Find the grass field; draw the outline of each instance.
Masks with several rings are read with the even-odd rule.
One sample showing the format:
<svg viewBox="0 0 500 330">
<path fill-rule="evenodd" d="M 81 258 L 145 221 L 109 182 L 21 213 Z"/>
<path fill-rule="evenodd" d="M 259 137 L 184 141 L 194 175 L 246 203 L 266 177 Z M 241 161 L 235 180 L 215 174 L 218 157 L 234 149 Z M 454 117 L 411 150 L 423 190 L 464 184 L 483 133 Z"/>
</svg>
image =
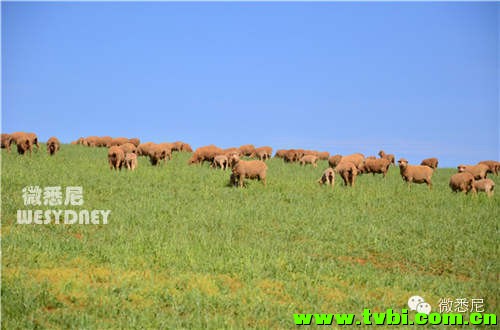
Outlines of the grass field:
<svg viewBox="0 0 500 330">
<path fill-rule="evenodd" d="M 293 328 L 293 313 L 361 313 L 364 308 L 379 311 L 407 308 L 407 299 L 414 294 L 422 296 L 436 309 L 440 298 L 484 298 L 486 312 L 499 314 L 498 223 L 500 208 L 500 193 L 489 199 L 483 194 L 472 196 L 451 193 L 447 182 L 454 169 L 438 169 L 433 178 L 434 188 L 430 193 L 425 185 L 413 185 L 410 191 L 400 178 L 399 169 L 392 167 L 387 177 L 365 175 L 358 178 L 355 189 L 345 188 L 337 175 L 335 189 L 317 186 L 316 181 L 328 163 L 323 160 L 316 169 L 273 159 L 268 162 L 268 187 L 252 180 L 244 190 L 228 186 L 229 173 L 203 166 L 187 166 L 188 154 L 174 154 L 174 159 L 165 166 L 153 167 L 142 157 L 135 172 L 115 172 L 108 169 L 105 149 L 63 145 L 60 153 L 51 158 L 44 151 L 25 157 L 2 150 L 2 328 L 191 328 Z M 112 211 L 107 225 L 17 225 L 15 216 L 18 209 L 63 209 L 68 207 L 28 207 L 23 204 L 22 187 L 33 186 L 83 186 L 84 205 L 73 209 L 108 209 Z M 492 177 L 499 186 L 500 177 Z"/>
</svg>

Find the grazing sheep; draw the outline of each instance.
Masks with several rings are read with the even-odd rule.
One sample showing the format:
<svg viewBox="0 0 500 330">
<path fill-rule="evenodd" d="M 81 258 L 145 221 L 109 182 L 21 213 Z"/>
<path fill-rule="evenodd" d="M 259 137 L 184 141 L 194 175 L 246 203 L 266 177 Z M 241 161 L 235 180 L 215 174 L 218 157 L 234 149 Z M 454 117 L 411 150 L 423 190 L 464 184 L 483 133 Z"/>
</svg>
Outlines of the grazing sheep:
<svg viewBox="0 0 500 330">
<path fill-rule="evenodd" d="M 320 160 L 328 160 L 330 155 L 329 152 L 319 152 L 318 151 L 317 156 L 319 159 Z"/>
<path fill-rule="evenodd" d="M 356 167 L 358 169 L 360 165 L 361 165 L 365 158 L 365 157 L 363 154 L 359 153 L 355 153 L 350 155 L 344 156 L 342 157 L 341 161 L 352 162 Z"/>
<path fill-rule="evenodd" d="M 219 155 L 224 153 L 223 149 L 219 148 L 212 144 L 212 145 L 205 146 L 197 148 L 191 157 L 188 161 L 188 165 L 195 164 L 199 164 L 199 163 L 203 164 L 203 162 L 208 161 L 206 162 L 212 163 L 214 159 L 215 156 Z"/>
<path fill-rule="evenodd" d="M 246 144 L 248 145 L 243 145 L 239 147 L 239 149 L 241 153 L 242 156 L 249 156 L 249 157 L 253 154 L 255 154 L 255 146 L 252 144 Z"/>
<path fill-rule="evenodd" d="M 127 170 L 129 170 L 133 171 L 136 169 L 137 165 L 137 155 L 134 153 L 126 153 L 125 158 L 125 163 Z"/>
<path fill-rule="evenodd" d="M 460 191 L 466 193 L 470 192 L 471 190 L 474 194 L 476 191 L 474 185 L 475 180 L 474 179 L 473 175 L 467 172 L 464 172 L 460 173 L 456 173 L 452 175 L 449 182 L 449 186 L 453 192 L 457 192 Z"/>
<path fill-rule="evenodd" d="M 113 146 L 109 148 L 108 153 L 108 160 L 110 167 L 110 169 L 121 170 L 122 167 L 125 159 L 125 155 L 122 149 L 117 146 Z"/>
<path fill-rule="evenodd" d="M 213 161 L 210 167 L 212 168 L 216 168 L 219 167 L 223 170 L 226 170 L 229 166 L 229 161 L 227 156 L 223 155 L 218 155 L 216 156 L 215 156 Z"/>
<path fill-rule="evenodd" d="M 290 149 L 286 151 L 284 157 L 285 162 L 296 162 L 298 161 L 304 156 L 305 152 L 303 149 Z"/>
<path fill-rule="evenodd" d="M 329 166 L 332 168 L 335 168 L 340 162 L 342 158 L 342 155 L 337 154 L 333 156 L 330 156 L 328 159 Z"/>
<path fill-rule="evenodd" d="M 493 180 L 487 178 L 485 179 L 481 179 L 474 182 L 474 186 L 475 190 L 479 192 L 480 191 L 486 192 L 486 193 L 488 197 L 492 197 L 493 196 L 495 184 Z"/>
<path fill-rule="evenodd" d="M 335 171 L 331 168 L 327 168 L 323 173 L 321 177 L 317 182 L 320 184 L 318 185 L 322 185 L 324 184 L 329 185 L 333 188 L 334 187 L 335 179 Z"/>
<path fill-rule="evenodd" d="M 347 161 L 343 160 L 335 167 L 335 172 L 339 174 L 342 178 L 345 186 L 349 186 L 353 187 L 355 183 L 356 175 L 357 177 L 358 171 L 356 165 L 350 161 Z"/>
<path fill-rule="evenodd" d="M 53 156 L 60 148 L 60 144 L 59 140 L 55 137 L 52 137 L 48 139 L 47 144 L 47 151 L 49 155 Z"/>
<path fill-rule="evenodd" d="M 129 142 L 126 143 L 119 146 L 124 152 L 125 154 L 130 153 L 134 153 L 134 155 L 137 151 L 137 147 L 133 144 Z"/>
<path fill-rule="evenodd" d="M 382 174 L 384 178 L 385 178 L 389 168 L 390 164 L 391 164 L 389 160 L 384 158 L 379 158 L 371 159 L 373 158 L 368 158 L 359 166 L 358 171 L 361 173 L 371 173 L 374 175 L 377 173 Z"/>
<path fill-rule="evenodd" d="M 13 140 L 17 147 L 18 154 L 23 155 L 28 151 L 29 151 L 31 157 L 32 149 L 32 140 L 24 133 L 17 132 L 10 135 L 13 136 Z"/>
<path fill-rule="evenodd" d="M 429 167 L 433 169 L 434 171 L 438 166 L 438 159 L 436 158 L 427 158 L 423 160 L 422 161 L 420 165 L 424 165 Z"/>
<path fill-rule="evenodd" d="M 1 148 L 4 149 L 4 148 L 8 150 L 7 151 L 9 154 L 11 150 L 10 147 L 13 141 L 12 136 L 9 134 L 2 133 L 1 136 Z"/>
<path fill-rule="evenodd" d="M 374 156 L 369 156 L 365 158 L 365 160 L 368 159 L 378 159 Z"/>
<path fill-rule="evenodd" d="M 314 155 L 306 155 L 302 157 L 299 162 L 301 166 L 303 166 L 307 164 L 311 164 L 312 166 L 312 167 L 316 168 L 317 166 L 318 157 Z"/>
<path fill-rule="evenodd" d="M 497 175 L 500 170 L 500 162 L 491 160 L 487 160 L 485 161 L 481 161 L 477 164 L 483 164 L 489 167 L 488 173 L 491 173 Z"/>
<path fill-rule="evenodd" d="M 262 147 L 260 147 L 255 149 L 255 154 L 251 155 L 254 157 L 256 156 L 259 160 L 265 160 L 263 161 L 270 159 L 272 155 L 272 147 L 266 146 Z"/>
<path fill-rule="evenodd" d="M 142 143 L 138 146 L 136 150 L 136 154 L 139 156 L 149 156 L 149 152 L 152 146 L 156 144 L 152 142 L 145 142 L 147 143 Z"/>
<path fill-rule="evenodd" d="M 40 148 L 40 146 L 38 142 L 38 138 L 36 134 L 34 133 L 26 133 L 26 134 L 30 140 L 31 148 L 35 145 L 37 148 L 37 152 Z"/>
<path fill-rule="evenodd" d="M 408 165 L 408 161 L 402 157 L 398 162 L 400 169 L 400 173 L 404 181 L 408 182 L 408 187 L 410 188 L 411 183 L 426 183 L 430 190 L 432 188 L 432 180 L 431 180 L 433 173 L 433 169 L 427 166 L 421 165 Z"/>
<path fill-rule="evenodd" d="M 461 165 L 457 166 L 458 172 L 468 172 L 472 174 L 476 180 L 482 179 L 486 178 L 489 168 L 487 165 L 483 164 L 480 164 L 476 165 Z"/>
<path fill-rule="evenodd" d="M 165 164 L 167 161 L 167 159 L 171 159 L 171 145 L 167 143 L 164 143 L 160 144 L 154 144 L 149 147 L 148 151 L 148 155 L 150 159 L 150 163 L 154 166 L 159 165 L 161 160 L 163 160 Z"/>
<path fill-rule="evenodd" d="M 117 137 L 119 138 L 114 138 L 109 142 L 109 146 L 119 146 L 126 143 L 129 143 L 129 139 L 124 137 Z"/>
<path fill-rule="evenodd" d="M 237 160 L 234 165 L 232 169 L 232 175 L 230 178 L 230 184 L 235 184 L 235 182 L 238 182 L 240 187 L 243 187 L 244 181 L 245 178 L 252 179 L 257 179 L 261 181 L 265 187 L 266 185 L 266 179 L 267 165 L 263 161 L 257 160 L 252 160 L 248 161 L 242 160 Z"/>
<path fill-rule="evenodd" d="M 276 158 L 282 158 L 282 159 L 284 158 L 287 151 L 288 150 L 280 149 L 278 150 L 277 150 L 274 156 Z"/>
<path fill-rule="evenodd" d="M 136 147 L 138 147 L 140 144 L 140 139 L 136 138 L 130 138 L 129 141 L 129 143 L 131 143 Z"/>
<path fill-rule="evenodd" d="M 192 147 L 187 143 L 182 142 L 180 149 L 181 152 L 193 152 Z"/>
<path fill-rule="evenodd" d="M 394 165 L 395 165 L 395 158 L 394 154 L 387 154 L 383 151 L 385 150 L 380 150 L 379 153 L 378 153 L 381 158 L 384 158 L 388 160 Z"/>
</svg>

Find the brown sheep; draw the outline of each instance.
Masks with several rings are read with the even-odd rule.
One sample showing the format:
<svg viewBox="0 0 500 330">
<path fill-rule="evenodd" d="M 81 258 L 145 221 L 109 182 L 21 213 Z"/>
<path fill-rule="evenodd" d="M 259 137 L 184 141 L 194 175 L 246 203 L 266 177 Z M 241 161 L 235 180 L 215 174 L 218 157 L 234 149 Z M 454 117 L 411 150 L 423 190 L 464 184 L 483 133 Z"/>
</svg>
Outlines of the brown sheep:
<svg viewBox="0 0 500 330">
<path fill-rule="evenodd" d="M 485 161 L 481 161 L 477 164 L 483 164 L 489 167 L 488 172 L 497 175 L 500 170 L 500 162 L 491 160 L 487 160 Z"/>
<path fill-rule="evenodd" d="M 10 147 L 13 141 L 12 136 L 9 134 L 2 133 L 1 136 L 1 148 L 4 149 L 4 148 L 8 150 L 7 151 L 9 154 L 11 150 Z"/>
<path fill-rule="evenodd" d="M 60 144 L 59 140 L 55 137 L 52 137 L 48 139 L 47 144 L 47 151 L 51 156 L 55 155 L 56 152 L 60 150 Z"/>
<path fill-rule="evenodd" d="M 285 155 L 287 150 L 282 149 L 278 149 L 280 150 L 277 150 L 274 156 L 276 158 L 281 158 L 283 159 Z"/>
<path fill-rule="evenodd" d="M 480 191 L 486 192 L 486 193 L 488 197 L 492 197 L 493 196 L 495 184 L 493 180 L 485 178 L 487 179 L 484 179 L 478 180 L 474 182 L 474 186 L 475 190 L 479 192 Z"/>
<path fill-rule="evenodd" d="M 124 152 L 125 154 L 130 153 L 134 153 L 134 155 L 137 151 L 137 147 L 133 144 L 128 142 L 128 143 L 123 144 L 119 146 Z"/>
<path fill-rule="evenodd" d="M 301 166 L 303 166 L 307 164 L 311 164 L 312 166 L 312 167 L 316 168 L 317 166 L 318 157 L 314 155 L 306 155 L 302 157 L 299 162 Z"/>
<path fill-rule="evenodd" d="M 229 166 L 229 161 L 227 156 L 223 155 L 218 155 L 216 156 L 215 156 L 213 161 L 210 167 L 212 168 L 216 168 L 220 167 L 222 170 L 226 170 Z"/>
<path fill-rule="evenodd" d="M 255 154 L 255 146 L 252 144 L 246 144 L 248 145 L 243 145 L 239 147 L 242 156 L 250 156 L 253 154 Z"/>
<path fill-rule="evenodd" d="M 385 150 L 380 150 L 378 154 L 381 157 L 379 158 L 384 158 L 390 161 L 391 164 L 395 165 L 395 158 L 394 154 L 387 154 L 383 151 Z"/>
<path fill-rule="evenodd" d="M 270 159 L 272 155 L 272 147 L 267 146 L 263 146 L 255 149 L 255 153 L 250 157 L 256 157 L 260 160 L 265 160 L 263 161 Z"/>
<path fill-rule="evenodd" d="M 83 139 L 83 145 L 90 147 L 97 147 L 100 142 L 100 138 L 96 136 L 90 136 Z"/>
<path fill-rule="evenodd" d="M 129 139 L 124 137 L 117 137 L 119 138 L 114 138 L 109 142 L 109 146 L 119 146 L 121 145 L 129 142 Z"/>
<path fill-rule="evenodd" d="M 150 161 L 153 166 L 158 165 L 159 165 L 161 160 L 163 160 L 165 164 L 167 161 L 167 159 L 171 159 L 171 153 L 170 144 L 166 143 L 167 144 L 154 144 L 148 149 L 148 153 L 150 160 Z"/>
<path fill-rule="evenodd" d="M 122 149 L 117 146 L 113 146 L 108 149 L 108 160 L 110 167 L 110 169 L 121 170 L 121 169 L 124 164 L 125 159 L 125 155 Z"/>
<path fill-rule="evenodd" d="M 38 138 L 36 134 L 34 133 L 26 133 L 26 134 L 30 140 L 31 145 L 31 149 L 34 145 L 37 147 L 37 152 L 40 148 L 38 141 Z"/>
<path fill-rule="evenodd" d="M 355 180 L 358 173 L 358 171 L 356 165 L 350 161 L 347 161 L 343 160 L 335 167 L 335 172 L 339 174 L 343 180 L 345 186 L 349 186 L 353 187 L 355 184 Z"/>
<path fill-rule="evenodd" d="M 321 185 L 326 184 L 326 185 L 330 185 L 333 189 L 334 188 L 335 178 L 335 171 L 331 168 L 327 168 L 323 173 L 321 177 L 317 182 Z"/>
<path fill-rule="evenodd" d="M 319 159 L 320 160 L 328 160 L 330 155 L 330 153 L 328 152 L 319 152 L 318 151 L 317 156 Z"/>
<path fill-rule="evenodd" d="M 374 156 L 369 156 L 365 158 L 365 160 L 370 159 L 378 159 Z"/>
<path fill-rule="evenodd" d="M 237 160 L 232 169 L 232 176 L 230 179 L 230 183 L 233 184 L 237 181 L 240 187 L 243 187 L 244 181 L 245 178 L 252 179 L 257 179 L 262 182 L 265 187 L 266 185 L 266 179 L 267 165 L 263 161 L 257 160 L 252 160 L 248 161 L 242 160 Z"/>
<path fill-rule="evenodd" d="M 18 154 L 23 155 L 28 151 L 29 151 L 31 157 L 32 149 L 32 140 L 24 133 L 16 132 L 16 134 L 12 134 L 14 138 L 13 137 L 13 141 L 16 143 Z"/>
<path fill-rule="evenodd" d="M 137 147 L 140 145 L 140 139 L 136 138 L 130 138 L 128 142 L 133 144 L 136 148 Z"/>
<path fill-rule="evenodd" d="M 360 165 L 361 165 L 365 158 L 363 154 L 359 153 L 354 153 L 356 154 L 353 154 L 345 156 L 342 157 L 341 161 L 348 161 L 353 163 L 358 169 Z"/>
<path fill-rule="evenodd" d="M 471 190 L 474 194 L 476 191 L 474 185 L 475 180 L 474 179 L 473 175 L 467 172 L 464 172 L 460 173 L 456 173 L 452 175 L 449 182 L 449 186 L 453 192 L 457 192 L 460 191 L 466 193 L 470 192 Z"/>
<path fill-rule="evenodd" d="M 193 150 L 190 144 L 187 143 L 183 143 L 181 147 L 181 152 L 193 152 Z"/>
<path fill-rule="evenodd" d="M 134 153 L 126 153 L 125 158 L 125 163 L 127 170 L 129 170 L 133 171 L 136 169 L 137 165 L 137 155 Z"/>
<path fill-rule="evenodd" d="M 458 172 L 468 172 L 472 174 L 476 180 L 482 179 L 486 178 L 489 168 L 487 165 L 483 164 L 480 164 L 476 165 L 461 165 L 457 166 Z"/>
<path fill-rule="evenodd" d="M 342 158 L 342 155 L 337 154 L 333 156 L 330 156 L 328 159 L 329 166 L 332 168 L 335 168 L 340 162 Z"/>
<path fill-rule="evenodd" d="M 400 169 L 400 173 L 403 180 L 407 182 L 409 189 L 412 182 L 420 184 L 421 183 L 426 183 L 430 190 L 432 187 L 432 181 L 433 169 L 427 166 L 421 165 L 408 165 L 408 161 L 402 157 L 398 162 Z"/>
<path fill-rule="evenodd" d="M 298 161 L 304 156 L 305 150 L 301 149 L 290 149 L 286 151 L 284 157 L 285 162 L 296 162 Z"/>
<path fill-rule="evenodd" d="M 371 173 L 374 175 L 377 173 L 382 174 L 384 178 L 385 178 L 391 163 L 388 159 L 382 158 L 378 158 L 373 159 L 367 158 L 358 168 L 359 172 L 364 173 Z"/>
<path fill-rule="evenodd" d="M 156 144 L 152 142 L 145 142 L 147 143 L 142 143 L 138 146 L 136 150 L 136 154 L 139 156 L 149 156 L 149 151 L 152 146 Z"/>
<path fill-rule="evenodd" d="M 436 158 L 427 158 L 423 160 L 422 161 L 420 165 L 424 165 L 429 167 L 433 169 L 434 171 L 438 166 L 438 159 Z"/>
<path fill-rule="evenodd" d="M 224 154 L 224 150 L 214 145 L 207 145 L 209 146 L 205 146 L 197 148 L 191 157 L 188 161 L 188 164 L 199 164 L 199 163 L 203 164 L 203 162 L 208 161 L 206 162 L 212 163 L 215 156 L 220 154 Z"/>
</svg>

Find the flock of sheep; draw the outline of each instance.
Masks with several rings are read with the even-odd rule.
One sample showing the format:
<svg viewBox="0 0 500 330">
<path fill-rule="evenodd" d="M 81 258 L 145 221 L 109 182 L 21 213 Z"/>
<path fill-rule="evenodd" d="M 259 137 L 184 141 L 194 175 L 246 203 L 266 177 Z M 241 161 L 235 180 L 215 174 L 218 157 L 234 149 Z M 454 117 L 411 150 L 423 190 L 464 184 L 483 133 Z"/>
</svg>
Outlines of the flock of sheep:
<svg viewBox="0 0 500 330">
<path fill-rule="evenodd" d="M 243 187 L 244 179 L 257 179 L 266 185 L 266 175 L 268 167 L 265 162 L 272 157 L 272 148 L 267 146 L 257 148 L 251 144 L 238 147 L 222 149 L 214 145 L 210 145 L 197 148 L 194 152 L 189 144 L 179 141 L 171 143 L 142 143 L 136 138 L 119 138 L 91 136 L 86 138 L 82 137 L 70 143 L 84 145 L 90 147 L 108 147 L 108 162 L 111 169 L 118 170 L 125 166 L 128 170 L 135 170 L 137 166 L 137 156 L 149 157 L 151 165 L 158 165 L 172 158 L 172 152 L 188 152 L 193 153 L 187 164 L 202 164 L 207 161 L 212 168 L 231 169 L 230 181 L 231 185 Z M 287 163 L 298 163 L 304 166 L 309 164 L 316 168 L 319 160 L 327 160 L 329 165 L 318 181 L 320 185 L 325 184 L 334 187 L 336 173 L 341 176 L 346 186 L 354 186 L 357 175 L 366 173 L 381 174 L 385 177 L 391 164 L 395 166 L 395 155 L 387 154 L 382 150 L 378 154 L 379 158 L 372 156 L 366 157 L 360 153 L 343 156 L 339 155 L 331 155 L 327 152 L 299 149 L 277 150 L 274 157 L 283 159 Z M 497 176 L 500 169 L 500 161 L 486 160 L 474 165 L 458 165 L 458 173 L 451 175 L 449 185 L 453 192 L 475 193 L 482 190 L 492 197 L 495 184 L 492 180 L 487 178 L 487 173 L 493 173 Z M 434 170 L 438 167 L 438 158 L 428 158 L 423 160 L 420 165 L 409 165 L 407 159 L 401 158 L 398 162 L 401 178 L 410 185 L 412 183 L 425 183 L 431 189 Z M 38 139 L 35 133 L 16 132 L 9 134 L 1 134 L 1 147 L 10 152 L 11 144 L 16 144 L 18 153 L 22 155 L 33 150 L 33 146 L 39 148 Z M 60 150 L 60 141 L 55 137 L 51 137 L 47 142 L 47 151 L 51 156 Z M 246 156 L 251 160 L 243 160 Z"/>
</svg>

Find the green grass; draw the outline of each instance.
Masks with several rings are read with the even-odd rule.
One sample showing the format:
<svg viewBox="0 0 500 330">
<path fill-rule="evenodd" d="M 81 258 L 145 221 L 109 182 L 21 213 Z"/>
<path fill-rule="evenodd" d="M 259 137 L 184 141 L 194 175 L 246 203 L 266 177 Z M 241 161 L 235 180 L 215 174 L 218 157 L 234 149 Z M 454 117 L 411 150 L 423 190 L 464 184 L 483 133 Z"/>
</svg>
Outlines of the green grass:
<svg viewBox="0 0 500 330">
<path fill-rule="evenodd" d="M 27 157 L 2 152 L 2 328 L 125 328 L 293 328 L 293 313 L 361 313 L 364 307 L 376 311 L 406 308 L 407 299 L 414 294 L 422 295 L 436 310 L 440 298 L 483 298 L 488 312 L 498 313 L 498 235 L 499 193 L 492 198 L 451 193 L 447 183 L 454 169 L 438 169 L 433 178 L 434 188 L 430 193 L 425 185 L 413 185 L 410 191 L 402 181 L 397 168 L 392 167 L 386 177 L 366 175 L 359 177 L 353 189 L 344 187 L 337 175 L 334 190 L 316 183 L 327 163 L 323 160 L 316 169 L 273 159 L 268 162 L 268 187 L 251 180 L 243 190 L 228 186 L 229 172 L 187 165 L 188 154 L 174 154 L 174 159 L 165 166 L 153 167 L 142 157 L 135 172 L 115 172 L 108 169 L 105 149 L 63 145 L 60 153 L 50 158 L 44 150 Z M 71 209 L 112 209 L 108 225 L 16 225 L 16 210 L 30 208 L 23 205 L 22 188 L 29 185 L 50 186 L 83 186 L 85 204 Z M 500 185 L 499 177 L 492 177 Z"/>
</svg>

